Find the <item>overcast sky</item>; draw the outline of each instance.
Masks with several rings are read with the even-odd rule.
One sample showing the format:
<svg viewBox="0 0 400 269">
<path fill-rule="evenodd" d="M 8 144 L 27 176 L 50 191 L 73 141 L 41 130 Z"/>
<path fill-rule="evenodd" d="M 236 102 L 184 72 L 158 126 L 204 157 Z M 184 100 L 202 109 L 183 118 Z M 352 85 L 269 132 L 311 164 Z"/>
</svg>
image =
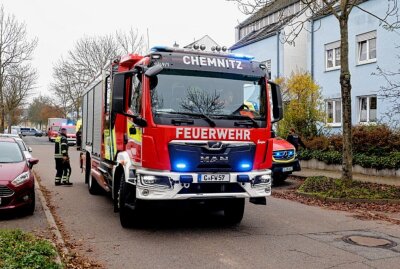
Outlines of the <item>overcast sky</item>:
<svg viewBox="0 0 400 269">
<path fill-rule="evenodd" d="M 150 47 L 157 45 L 172 45 L 175 41 L 182 47 L 207 34 L 221 45 L 229 46 L 233 44 L 235 34 L 234 29 L 237 24 L 247 18 L 238 9 L 235 3 L 222 0 L 161 0 L 157 1 L 151 0 L 144 1 L 134 0 L 41 0 L 0 0 L 0 4 L 4 6 L 6 14 L 14 14 L 19 22 L 26 22 L 28 33 L 31 37 L 38 37 L 39 43 L 34 55 L 34 65 L 39 71 L 38 90 L 43 93 L 48 91 L 52 73 L 52 66 L 61 56 L 66 55 L 68 50 L 73 48 L 74 42 L 85 35 L 100 35 L 113 33 L 117 30 L 128 30 L 131 26 L 146 34 L 146 28 L 149 32 Z"/>
</svg>

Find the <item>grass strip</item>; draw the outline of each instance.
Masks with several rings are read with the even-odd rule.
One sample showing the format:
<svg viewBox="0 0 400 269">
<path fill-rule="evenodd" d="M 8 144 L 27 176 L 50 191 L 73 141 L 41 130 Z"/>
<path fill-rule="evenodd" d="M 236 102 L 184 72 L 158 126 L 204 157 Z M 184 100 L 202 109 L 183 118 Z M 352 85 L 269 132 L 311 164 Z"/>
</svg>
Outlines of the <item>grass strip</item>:
<svg viewBox="0 0 400 269">
<path fill-rule="evenodd" d="M 26 233 L 18 229 L 14 230 L 0 230 L 0 268 L 5 269 L 33 269 L 37 268 L 56 269 L 63 268 L 55 262 L 56 251 L 52 244 L 46 240 L 38 238 L 29 233 Z"/>
</svg>

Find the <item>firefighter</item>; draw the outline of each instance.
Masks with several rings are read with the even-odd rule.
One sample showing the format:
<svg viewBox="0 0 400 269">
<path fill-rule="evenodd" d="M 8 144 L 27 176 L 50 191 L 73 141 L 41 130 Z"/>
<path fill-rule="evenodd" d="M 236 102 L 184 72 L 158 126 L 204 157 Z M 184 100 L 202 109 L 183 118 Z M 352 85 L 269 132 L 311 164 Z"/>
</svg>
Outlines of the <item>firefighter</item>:
<svg viewBox="0 0 400 269">
<path fill-rule="evenodd" d="M 55 153 L 54 158 L 55 156 L 56 170 L 57 170 L 55 180 L 55 184 L 56 186 L 61 185 L 71 185 L 73 184 L 69 182 L 69 177 L 71 173 L 71 167 L 69 161 L 68 151 L 68 147 L 67 132 L 65 128 L 62 128 L 58 136 L 55 140 Z"/>
<path fill-rule="evenodd" d="M 300 145 L 301 146 L 305 149 L 306 149 L 306 147 L 305 145 L 298 134 L 296 132 L 294 128 L 291 128 L 288 135 L 286 140 L 290 143 L 295 147 L 296 151 L 298 151 Z"/>
</svg>

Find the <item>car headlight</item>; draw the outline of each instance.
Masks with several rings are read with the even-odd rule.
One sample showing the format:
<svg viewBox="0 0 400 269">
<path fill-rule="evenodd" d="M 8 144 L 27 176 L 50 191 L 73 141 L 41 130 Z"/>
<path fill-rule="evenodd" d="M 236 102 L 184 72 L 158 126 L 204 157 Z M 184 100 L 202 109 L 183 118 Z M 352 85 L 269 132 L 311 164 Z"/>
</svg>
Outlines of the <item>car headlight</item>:
<svg viewBox="0 0 400 269">
<path fill-rule="evenodd" d="M 18 186 L 24 183 L 29 180 L 30 176 L 30 172 L 28 171 L 26 172 L 24 172 L 14 179 L 11 183 L 12 185 L 17 186 Z"/>
</svg>

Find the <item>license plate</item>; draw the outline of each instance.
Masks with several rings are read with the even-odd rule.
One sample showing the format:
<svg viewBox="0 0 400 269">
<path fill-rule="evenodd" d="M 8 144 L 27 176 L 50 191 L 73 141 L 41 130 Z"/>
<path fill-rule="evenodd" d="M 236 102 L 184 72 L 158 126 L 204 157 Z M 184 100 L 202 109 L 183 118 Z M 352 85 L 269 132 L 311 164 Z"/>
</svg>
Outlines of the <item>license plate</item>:
<svg viewBox="0 0 400 269">
<path fill-rule="evenodd" d="M 199 180 L 201 182 L 228 182 L 230 181 L 230 177 L 229 174 L 201 174 Z"/>
<path fill-rule="evenodd" d="M 283 167 L 282 170 L 284 172 L 288 172 L 293 171 L 293 167 Z"/>
</svg>

